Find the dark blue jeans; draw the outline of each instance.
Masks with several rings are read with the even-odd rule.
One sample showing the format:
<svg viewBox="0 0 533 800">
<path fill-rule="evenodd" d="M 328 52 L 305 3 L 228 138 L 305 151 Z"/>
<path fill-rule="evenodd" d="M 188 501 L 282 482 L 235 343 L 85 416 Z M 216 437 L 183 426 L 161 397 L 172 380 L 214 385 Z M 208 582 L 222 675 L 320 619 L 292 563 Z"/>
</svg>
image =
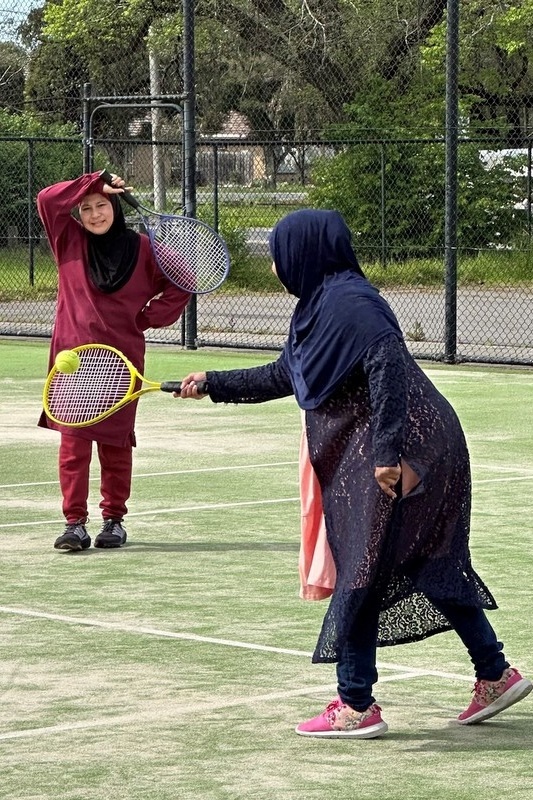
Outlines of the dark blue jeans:
<svg viewBox="0 0 533 800">
<path fill-rule="evenodd" d="M 353 634 L 345 645 L 337 665 L 338 692 L 342 701 L 358 711 L 365 711 L 375 700 L 371 691 L 378 678 L 376 666 L 376 645 L 379 613 L 376 604 L 368 602 L 361 607 L 353 628 Z M 498 639 L 483 609 L 457 605 L 432 598 L 432 602 L 447 619 L 467 649 L 475 669 L 475 675 L 478 680 L 498 680 L 509 665 L 502 651 L 503 645 Z"/>
</svg>

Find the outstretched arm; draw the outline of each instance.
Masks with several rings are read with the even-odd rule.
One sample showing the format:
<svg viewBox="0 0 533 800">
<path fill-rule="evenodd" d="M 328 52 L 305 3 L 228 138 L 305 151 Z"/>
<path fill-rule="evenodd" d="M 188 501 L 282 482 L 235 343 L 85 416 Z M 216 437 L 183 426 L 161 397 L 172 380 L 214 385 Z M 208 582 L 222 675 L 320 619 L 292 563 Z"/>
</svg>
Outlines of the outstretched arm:
<svg viewBox="0 0 533 800">
<path fill-rule="evenodd" d="M 182 381 L 182 388 L 180 396 L 184 398 L 200 398 L 204 396 L 199 393 L 196 384 L 200 381 L 207 380 L 209 395 L 214 402 L 233 403 L 259 403 L 292 395 L 293 391 L 289 373 L 282 354 L 277 361 L 261 366 L 244 369 L 221 371 L 196 372 L 188 374 Z"/>
</svg>

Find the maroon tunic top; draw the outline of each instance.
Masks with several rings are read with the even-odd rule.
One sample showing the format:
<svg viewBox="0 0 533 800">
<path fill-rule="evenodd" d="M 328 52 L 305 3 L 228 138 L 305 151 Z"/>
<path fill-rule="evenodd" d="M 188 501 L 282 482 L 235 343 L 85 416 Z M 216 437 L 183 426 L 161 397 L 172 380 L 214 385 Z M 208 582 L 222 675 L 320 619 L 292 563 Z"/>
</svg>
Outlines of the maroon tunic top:
<svg viewBox="0 0 533 800">
<path fill-rule="evenodd" d="M 123 352 L 142 374 L 144 367 L 145 345 L 144 331 L 149 328 L 158 328 L 172 324 L 179 318 L 190 298 L 189 293 L 179 289 L 167 279 L 155 263 L 147 236 L 142 234 L 137 264 L 130 278 L 123 287 L 113 293 L 105 293 L 94 285 L 89 275 L 86 234 L 82 225 L 72 216 L 71 211 L 88 193 L 103 192 L 103 183 L 98 173 L 84 175 L 72 181 L 57 183 L 42 190 L 37 197 L 37 205 L 58 269 L 58 284 L 57 307 L 49 357 L 49 369 L 53 365 L 57 352 L 87 343 L 100 343 L 112 346 Z M 117 446 L 135 445 L 134 427 L 136 412 L 136 402 L 132 402 L 106 420 L 84 428 L 70 428 L 55 424 L 42 412 L 38 425 L 68 434 Z"/>
</svg>

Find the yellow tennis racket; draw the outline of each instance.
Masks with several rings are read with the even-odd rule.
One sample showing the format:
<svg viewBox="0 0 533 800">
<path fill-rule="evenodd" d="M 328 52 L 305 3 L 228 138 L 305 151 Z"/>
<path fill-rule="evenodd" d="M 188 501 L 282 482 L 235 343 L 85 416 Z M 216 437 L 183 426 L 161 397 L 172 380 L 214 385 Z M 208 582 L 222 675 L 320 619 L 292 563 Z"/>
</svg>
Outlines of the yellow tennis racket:
<svg viewBox="0 0 533 800">
<path fill-rule="evenodd" d="M 85 427 L 104 420 L 129 403 L 151 391 L 178 392 L 182 389 L 179 381 L 156 382 L 147 380 L 121 352 L 113 347 L 101 344 L 86 344 L 71 349 L 79 358 L 79 366 L 72 372 L 62 372 L 55 365 L 50 371 L 43 390 L 43 405 L 46 415 L 54 422 L 67 427 Z M 203 382 L 198 385 L 200 393 L 207 394 L 207 382 Z"/>
</svg>

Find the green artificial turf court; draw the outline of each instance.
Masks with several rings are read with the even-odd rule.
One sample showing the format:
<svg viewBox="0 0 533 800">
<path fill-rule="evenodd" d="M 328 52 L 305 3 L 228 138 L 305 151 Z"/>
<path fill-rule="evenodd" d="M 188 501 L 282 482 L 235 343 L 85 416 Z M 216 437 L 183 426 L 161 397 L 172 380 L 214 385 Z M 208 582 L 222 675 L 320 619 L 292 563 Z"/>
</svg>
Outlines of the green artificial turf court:
<svg viewBox="0 0 533 800">
<path fill-rule="evenodd" d="M 310 656 L 326 606 L 298 599 L 299 512 L 297 462 L 301 414 L 292 398 L 255 406 L 216 406 L 208 399 L 196 403 L 153 392 L 140 400 L 127 547 L 62 554 L 51 547 L 63 527 L 56 471 L 58 435 L 37 428 L 49 343 L 4 339 L 0 346 L 0 798 L 8 800 L 383 800 L 529 800 L 533 795 L 533 695 L 482 726 L 462 727 L 449 722 L 468 704 L 473 681 L 468 656 L 452 632 L 419 643 L 379 651 L 380 680 L 375 693 L 391 730 L 383 739 L 365 741 L 319 740 L 295 736 L 296 723 L 319 712 L 335 693 L 334 665 L 311 665 Z M 473 563 L 501 605 L 490 617 L 513 664 L 529 677 L 533 675 L 531 611 L 533 607 L 533 431 L 532 418 L 533 370 L 423 365 L 460 414 L 470 447 L 474 480 L 472 538 Z M 145 376 L 155 380 L 179 379 L 188 371 L 262 364 L 276 355 L 149 347 Z M 92 536 L 99 530 L 97 460 L 95 456 L 91 494 Z"/>
</svg>

